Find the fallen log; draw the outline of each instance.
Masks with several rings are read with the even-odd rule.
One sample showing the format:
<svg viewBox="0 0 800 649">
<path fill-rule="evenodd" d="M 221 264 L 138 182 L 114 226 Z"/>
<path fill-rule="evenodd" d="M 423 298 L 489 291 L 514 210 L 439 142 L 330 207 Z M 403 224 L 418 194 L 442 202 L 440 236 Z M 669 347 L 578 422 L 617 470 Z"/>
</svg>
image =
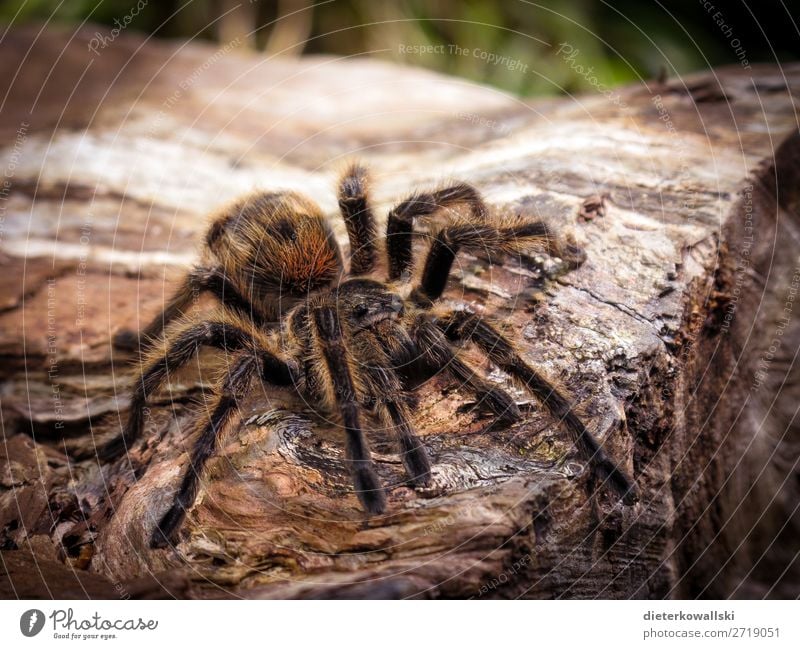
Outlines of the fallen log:
<svg viewBox="0 0 800 649">
<path fill-rule="evenodd" d="M 795 596 L 799 582 L 797 373 L 795 362 L 800 340 L 795 301 L 800 275 L 800 142 L 793 98 L 800 84 L 800 65 L 733 67 L 620 89 L 615 103 L 602 96 L 524 101 L 457 79 L 365 59 L 342 61 L 318 56 L 285 60 L 122 34 L 97 54 L 87 48 L 95 29 L 70 32 L 16 29 L 1 44 L 5 185 L 2 197 L 3 302 L 0 323 L 3 441 L 0 460 L 0 527 L 4 597 L 23 596 L 334 597 L 638 598 Z M 435 487 L 419 493 L 401 485 L 402 464 L 390 440 L 377 433 L 372 441 L 381 477 L 391 488 L 387 515 L 366 521 L 350 486 L 337 427 L 319 420 L 293 395 L 260 388 L 241 407 L 243 420 L 209 464 L 175 550 L 150 550 L 147 541 L 188 460 L 187 428 L 223 359 L 208 353 L 195 371 L 182 373 L 150 404 L 145 438 L 118 462 L 100 463 L 95 452 L 124 423 L 136 358 L 111 346 L 115 332 L 146 325 L 194 258 L 208 212 L 251 189 L 299 189 L 319 201 L 343 247 L 348 239 L 336 209 L 334 181 L 343 160 L 356 156 L 370 164 L 379 216 L 412 190 L 457 177 L 478 186 L 493 209 L 542 217 L 586 249 L 588 261 L 575 271 L 546 256 L 505 264 L 467 256 L 447 294 L 503 322 L 529 361 L 560 381 L 604 446 L 637 479 L 640 503 L 626 507 L 596 488 L 560 425 L 496 368 L 472 355 L 471 359 L 530 408 L 524 422 L 504 431 L 485 433 L 487 420 L 468 409 L 471 396 L 440 376 L 421 389 L 414 422 L 433 462 Z"/>
</svg>

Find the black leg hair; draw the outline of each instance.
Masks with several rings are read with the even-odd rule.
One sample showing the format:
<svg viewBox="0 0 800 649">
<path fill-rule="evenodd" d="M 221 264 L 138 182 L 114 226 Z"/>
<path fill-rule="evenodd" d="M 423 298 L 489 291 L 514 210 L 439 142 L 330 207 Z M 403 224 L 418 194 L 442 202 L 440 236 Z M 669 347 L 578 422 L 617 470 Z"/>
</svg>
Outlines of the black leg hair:
<svg viewBox="0 0 800 649">
<path fill-rule="evenodd" d="M 480 406 L 488 407 L 497 417 L 496 426 L 508 427 L 522 418 L 519 408 L 509 394 L 485 380 L 473 369 L 461 360 L 438 327 L 426 315 L 417 318 L 411 329 L 411 334 L 419 349 L 419 358 L 432 374 L 441 371 L 445 371 L 462 384 L 467 386 L 474 394 Z"/>
<path fill-rule="evenodd" d="M 151 359 L 136 380 L 131 400 L 129 417 L 121 435 L 113 439 L 100 449 L 98 454 L 101 459 L 110 460 L 116 457 L 129 448 L 140 435 L 143 424 L 143 414 L 148 394 L 157 391 L 166 379 L 170 371 L 177 371 L 194 357 L 199 347 L 207 346 L 230 352 L 240 350 L 247 347 L 256 348 L 257 342 L 253 334 L 239 327 L 220 321 L 207 321 L 194 325 L 187 326 L 172 339 L 166 352 Z M 289 385 L 293 380 L 287 364 L 267 350 L 258 350 L 263 357 L 267 379 L 280 385 Z"/>
<path fill-rule="evenodd" d="M 263 319 L 253 306 L 226 278 L 221 269 L 215 268 L 196 267 L 189 271 L 179 287 L 168 301 L 166 307 L 139 333 L 126 329 L 121 330 L 115 334 L 113 341 L 115 347 L 129 351 L 141 350 L 148 351 L 160 336 L 167 325 L 182 315 L 195 299 L 203 292 L 211 293 L 223 304 L 259 326 L 264 324 Z"/>
<path fill-rule="evenodd" d="M 442 209 L 453 207 L 460 204 L 465 204 L 469 207 L 473 221 L 485 222 L 488 211 L 479 193 L 470 184 L 458 183 L 432 192 L 413 194 L 391 210 L 387 220 L 386 241 L 390 280 L 395 281 L 401 279 L 410 269 L 413 261 L 412 240 L 414 222 L 417 218 L 430 215 Z"/>
<path fill-rule="evenodd" d="M 548 409 L 555 418 L 566 425 L 577 448 L 589 462 L 598 478 L 609 485 L 629 505 L 638 499 L 636 485 L 617 464 L 607 456 L 596 439 L 573 410 L 569 402 L 550 381 L 527 364 L 501 332 L 475 314 L 465 311 L 454 311 L 436 320 L 438 325 L 451 339 L 471 341 L 502 369 L 527 387 Z"/>
<path fill-rule="evenodd" d="M 342 415 L 346 436 L 346 453 L 356 493 L 365 510 L 371 514 L 379 514 L 385 510 L 385 497 L 372 461 L 367 443 L 361 427 L 358 400 L 345 345 L 342 336 L 341 325 L 334 306 L 319 306 L 312 310 L 311 321 L 332 385 L 335 401 Z"/>
<path fill-rule="evenodd" d="M 340 209 L 345 222 L 350 243 L 350 274 L 359 275 L 368 273 L 373 270 L 376 259 L 376 230 L 373 214 L 370 206 L 368 192 L 368 175 L 366 169 L 358 164 L 352 164 L 340 180 L 338 200 Z"/>
<path fill-rule="evenodd" d="M 199 433 L 191 453 L 189 464 L 185 471 L 179 488 L 172 505 L 162 518 L 152 534 L 150 544 L 152 548 L 162 548 L 170 544 L 174 533 L 184 519 L 186 512 L 195 501 L 200 476 L 205 463 L 215 452 L 218 440 L 234 424 L 237 407 L 237 399 L 243 398 L 261 368 L 258 358 L 249 353 L 237 357 L 227 372 L 219 387 L 212 409 L 210 417 L 198 426 Z"/>
<path fill-rule="evenodd" d="M 373 328 L 374 336 L 377 341 L 377 347 L 383 352 L 388 364 L 401 379 L 401 387 L 405 390 L 408 384 L 413 384 L 414 381 L 427 379 L 425 368 L 420 368 L 420 356 L 417 344 L 412 339 L 408 332 L 401 322 L 387 320 L 376 324 Z"/>
<path fill-rule="evenodd" d="M 431 467 L 424 446 L 417 436 L 409 419 L 401 382 L 392 367 L 392 363 L 379 338 L 371 332 L 363 332 L 354 343 L 357 347 L 356 353 L 359 364 L 359 374 L 366 379 L 372 403 L 386 425 L 398 437 L 402 459 L 411 483 L 417 487 L 428 486 L 431 478 Z"/>
<path fill-rule="evenodd" d="M 398 400 L 388 400 L 380 406 L 385 409 L 393 425 L 393 430 L 399 439 L 402 459 L 407 473 L 414 487 L 423 487 L 429 485 L 431 480 L 431 465 L 424 447 L 422 443 L 415 433 L 407 415 L 405 406 Z"/>
<path fill-rule="evenodd" d="M 549 251 L 559 254 L 556 238 L 547 225 L 541 222 L 529 222 L 503 228 L 498 228 L 488 224 L 460 223 L 447 226 L 439 231 L 432 242 L 427 255 L 420 283 L 411 294 L 411 298 L 418 306 L 428 307 L 443 294 L 456 254 L 462 249 L 480 252 L 507 254 L 518 252 L 532 244 L 544 243 Z"/>
</svg>

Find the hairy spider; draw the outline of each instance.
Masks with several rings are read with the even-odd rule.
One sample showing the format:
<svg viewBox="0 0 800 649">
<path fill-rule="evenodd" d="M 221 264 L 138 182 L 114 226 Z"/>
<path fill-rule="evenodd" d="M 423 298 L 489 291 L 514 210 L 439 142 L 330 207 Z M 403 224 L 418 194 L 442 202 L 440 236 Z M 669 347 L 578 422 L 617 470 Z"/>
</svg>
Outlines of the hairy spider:
<svg viewBox="0 0 800 649">
<path fill-rule="evenodd" d="M 128 421 L 121 434 L 100 450 L 101 458 L 113 459 L 140 436 L 147 396 L 160 388 L 171 372 L 186 364 L 202 345 L 234 353 L 215 389 L 212 408 L 195 422 L 196 441 L 173 503 L 152 534 L 151 547 L 167 546 L 196 497 L 200 472 L 221 438 L 237 421 L 237 404 L 257 378 L 273 386 L 289 386 L 341 417 L 351 478 L 362 506 L 370 515 L 385 511 L 385 498 L 364 436 L 363 417 L 366 411 L 396 434 L 410 483 L 418 488 L 431 482 L 431 467 L 424 448 L 414 432 L 408 406 L 409 389 L 442 370 L 471 391 L 496 417 L 496 425 L 507 427 L 521 418 L 520 409 L 506 392 L 482 378 L 462 360 L 452 343 L 469 342 L 539 399 L 566 428 L 595 473 L 629 504 L 636 499 L 636 486 L 604 452 L 558 388 L 528 363 L 497 328 L 470 310 L 449 310 L 438 304 L 458 250 L 495 254 L 519 253 L 533 245 L 544 246 L 548 252 L 577 264 L 583 261 L 583 250 L 561 242 L 545 224 L 519 218 L 491 221 L 484 201 L 472 186 L 459 182 L 431 192 L 414 193 L 389 211 L 385 241 L 388 265 L 387 282 L 366 277 L 377 267 L 376 229 L 368 194 L 368 174 L 363 166 L 353 163 L 339 180 L 338 200 L 350 240 L 350 269 L 345 276 L 340 250 L 317 204 L 296 192 L 257 193 L 234 203 L 215 215 L 205 236 L 206 264 L 193 267 L 164 309 L 143 332 L 143 345 L 150 348 L 135 382 Z M 450 220 L 433 236 L 418 282 L 412 282 L 414 220 L 459 206 L 469 213 Z M 217 297 L 221 307 L 215 315 L 193 324 L 180 317 L 200 291 Z M 131 343 L 132 331 L 118 337 L 117 344 Z M 166 352 L 153 344 L 164 333 Z"/>
</svg>

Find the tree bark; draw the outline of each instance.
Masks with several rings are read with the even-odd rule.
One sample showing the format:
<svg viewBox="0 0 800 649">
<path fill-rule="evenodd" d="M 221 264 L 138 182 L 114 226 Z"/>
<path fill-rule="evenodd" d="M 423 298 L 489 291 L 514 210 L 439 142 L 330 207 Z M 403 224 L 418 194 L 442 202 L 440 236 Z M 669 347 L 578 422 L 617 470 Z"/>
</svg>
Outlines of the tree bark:
<svg viewBox="0 0 800 649">
<path fill-rule="evenodd" d="M 800 65 L 733 67 L 620 89 L 617 95 L 524 101 L 453 78 L 365 59 L 273 58 L 123 34 L 93 50 L 94 27 L 76 33 L 15 29 L 2 43 L 4 166 L 0 335 L 3 441 L 0 451 L 0 537 L 5 597 L 354 597 L 617 598 L 796 596 L 800 581 L 798 499 L 798 285 L 800 281 L 800 141 L 793 97 L 800 86 Z M 502 321 L 529 361 L 560 382 L 609 453 L 635 476 L 642 500 L 630 508 L 594 488 L 564 429 L 494 366 L 468 351 L 473 362 L 530 407 L 523 424 L 486 434 L 487 419 L 469 410 L 470 396 L 442 376 L 420 388 L 414 423 L 434 463 L 434 487 L 421 493 L 402 486 L 402 465 L 391 440 L 376 432 L 371 438 L 379 472 L 390 489 L 388 514 L 366 521 L 350 486 L 337 427 L 314 416 L 294 395 L 260 386 L 242 407 L 243 423 L 220 443 L 174 552 L 148 548 L 151 528 L 169 504 L 188 458 L 190 424 L 225 357 L 205 353 L 196 369 L 179 374 L 151 403 L 144 437 L 126 458 L 103 466 L 94 453 L 125 421 L 135 359 L 111 348 L 110 339 L 121 328 L 141 328 L 158 311 L 182 271 L 196 257 L 205 214 L 251 189 L 298 188 L 320 202 L 343 246 L 347 235 L 336 211 L 335 178 L 343 160 L 356 155 L 371 167 L 378 215 L 412 190 L 455 177 L 477 185 L 493 208 L 545 219 L 587 249 L 587 263 L 571 272 L 555 259 L 535 255 L 523 263 L 494 263 L 464 254 L 446 295 Z"/>
</svg>

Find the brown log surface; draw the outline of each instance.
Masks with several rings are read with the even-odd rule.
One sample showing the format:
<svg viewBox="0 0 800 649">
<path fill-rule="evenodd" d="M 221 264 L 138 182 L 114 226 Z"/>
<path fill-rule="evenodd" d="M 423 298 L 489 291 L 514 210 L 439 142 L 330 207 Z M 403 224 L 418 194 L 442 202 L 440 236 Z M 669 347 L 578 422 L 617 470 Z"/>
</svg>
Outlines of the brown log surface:
<svg viewBox="0 0 800 649">
<path fill-rule="evenodd" d="M 800 279 L 800 144 L 794 95 L 800 87 L 800 65 L 723 68 L 687 78 L 620 89 L 617 104 L 600 95 L 528 102 L 461 80 L 365 59 L 276 59 L 122 34 L 96 55 L 86 48 L 94 31 L 20 30 L 11 31 L 0 46 L 3 152 L 7 181 L 2 198 L 0 336 L 3 442 L 0 452 L 0 536 L 4 597 L 565 597 L 796 596 L 800 582 L 798 512 L 798 304 L 793 302 Z M 150 550 L 148 536 L 171 499 L 187 459 L 189 425 L 224 357 L 204 353 L 200 371 L 181 372 L 151 404 L 144 437 L 125 459 L 100 466 L 94 451 L 124 423 L 135 359 L 110 347 L 119 328 L 143 326 L 159 309 L 181 271 L 194 260 L 207 213 L 252 189 L 299 188 L 319 201 L 344 246 L 347 238 L 336 208 L 334 181 L 344 161 L 356 155 L 372 168 L 379 216 L 411 190 L 456 178 L 476 184 L 492 207 L 545 219 L 586 248 L 588 261 L 571 273 L 547 257 L 491 266 L 464 254 L 446 296 L 502 321 L 528 360 L 560 381 L 605 447 L 637 478 L 642 501 L 630 508 L 591 488 L 586 469 L 559 424 L 491 364 L 469 352 L 476 365 L 530 407 L 524 422 L 505 431 L 484 433 L 488 421 L 465 408 L 471 396 L 441 376 L 422 388 L 414 422 L 434 462 L 434 488 L 421 493 L 402 486 L 402 465 L 390 438 L 376 432 L 372 441 L 379 472 L 390 489 L 388 513 L 366 522 L 350 486 L 337 427 L 313 415 L 299 397 L 261 387 L 242 405 L 243 424 L 221 442 L 219 454 L 209 462 L 176 550 Z"/>
</svg>

